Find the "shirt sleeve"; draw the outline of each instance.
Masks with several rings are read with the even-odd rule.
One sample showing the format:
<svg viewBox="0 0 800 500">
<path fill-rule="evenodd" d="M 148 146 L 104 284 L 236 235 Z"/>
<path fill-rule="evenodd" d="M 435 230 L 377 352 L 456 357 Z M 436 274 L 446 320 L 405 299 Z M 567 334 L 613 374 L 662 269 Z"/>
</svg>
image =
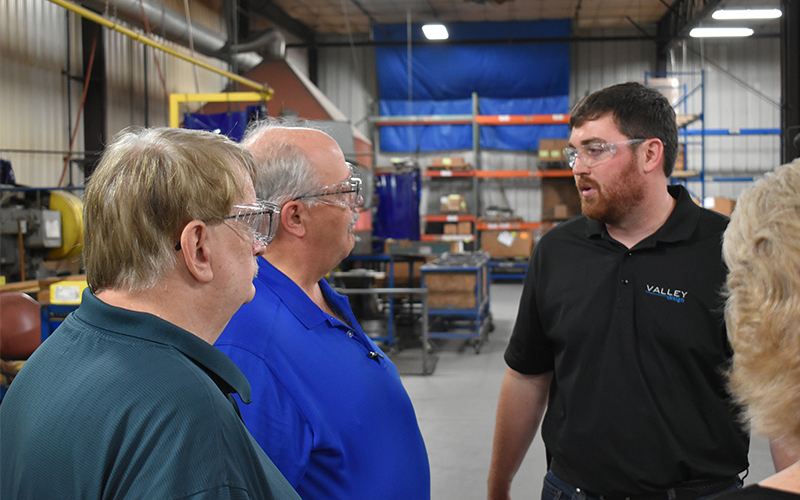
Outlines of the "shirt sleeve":
<svg viewBox="0 0 800 500">
<path fill-rule="evenodd" d="M 529 262 L 529 268 L 525 278 L 517 316 L 510 340 L 504 355 L 505 361 L 510 368 L 518 372 L 531 375 L 545 373 L 554 370 L 554 354 L 552 342 L 546 337 L 539 313 L 540 285 L 543 278 L 542 273 L 542 250 L 546 245 L 545 238 L 535 247 Z"/>
</svg>

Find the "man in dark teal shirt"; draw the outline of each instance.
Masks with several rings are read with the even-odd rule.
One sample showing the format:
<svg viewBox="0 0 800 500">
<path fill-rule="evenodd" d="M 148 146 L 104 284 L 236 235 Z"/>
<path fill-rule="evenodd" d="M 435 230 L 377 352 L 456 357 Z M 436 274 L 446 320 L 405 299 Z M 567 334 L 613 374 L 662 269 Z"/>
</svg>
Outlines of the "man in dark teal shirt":
<svg viewBox="0 0 800 500">
<path fill-rule="evenodd" d="M 300 498 L 245 429 L 230 393 L 238 392 L 243 402 L 250 399 L 250 386 L 238 368 L 212 345 L 236 310 L 254 296 L 255 257 L 263 253 L 275 207 L 257 201 L 252 186 L 253 168 L 251 155 L 222 135 L 178 129 L 123 131 L 106 150 L 86 189 L 84 218 L 86 234 L 84 254 L 88 284 L 81 305 L 28 360 L 0 405 L 1 497 L 19 499 L 182 498 L 245 499 Z"/>
</svg>

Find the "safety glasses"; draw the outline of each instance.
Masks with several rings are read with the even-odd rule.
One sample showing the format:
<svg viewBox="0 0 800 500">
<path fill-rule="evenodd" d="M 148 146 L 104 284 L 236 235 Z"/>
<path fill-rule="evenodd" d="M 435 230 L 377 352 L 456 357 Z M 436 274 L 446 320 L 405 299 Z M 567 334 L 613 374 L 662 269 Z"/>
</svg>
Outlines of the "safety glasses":
<svg viewBox="0 0 800 500">
<path fill-rule="evenodd" d="M 584 166 L 591 168 L 617 153 L 617 145 L 630 145 L 646 141 L 647 139 L 638 138 L 610 143 L 598 142 L 583 144 L 576 147 L 568 147 L 564 149 L 564 153 L 570 168 L 574 169 L 578 157 Z"/>
<path fill-rule="evenodd" d="M 223 217 L 223 223 L 235 230 L 241 232 L 262 246 L 267 246 L 274 238 L 279 224 L 280 210 L 279 206 L 269 202 L 259 200 L 255 203 L 249 204 L 241 204 L 233 205 L 232 209 L 237 213 Z M 180 240 L 174 248 L 177 251 L 181 250 Z"/>
<path fill-rule="evenodd" d="M 252 204 L 235 205 L 231 208 L 237 212 L 233 215 L 230 215 L 223 218 L 223 222 L 233 228 L 242 232 L 265 247 L 274 239 L 279 223 L 280 206 L 260 200 Z"/>
<path fill-rule="evenodd" d="M 354 208 L 359 206 L 363 203 L 362 190 L 362 181 L 355 168 L 352 164 L 348 163 L 347 164 L 351 171 L 351 177 L 343 183 L 321 187 L 317 192 L 296 197 L 293 201 L 314 198 L 326 197 L 326 199 L 319 199 L 320 202 L 335 206 Z"/>
</svg>

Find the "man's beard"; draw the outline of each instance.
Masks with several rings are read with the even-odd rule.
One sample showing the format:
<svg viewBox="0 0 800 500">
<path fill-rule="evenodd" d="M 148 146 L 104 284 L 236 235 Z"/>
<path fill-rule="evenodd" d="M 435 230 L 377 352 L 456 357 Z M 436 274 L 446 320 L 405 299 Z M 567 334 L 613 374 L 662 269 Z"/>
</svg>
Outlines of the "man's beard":
<svg viewBox="0 0 800 500">
<path fill-rule="evenodd" d="M 637 169 L 637 157 L 633 154 L 626 168 L 602 187 L 590 180 L 591 185 L 596 189 L 595 195 L 590 198 L 581 197 L 581 207 L 584 214 L 588 217 L 606 224 L 615 225 L 625 218 L 644 198 L 644 189 L 634 179 Z"/>
<path fill-rule="evenodd" d="M 353 214 L 351 215 L 351 219 L 350 224 L 348 228 L 348 234 L 352 233 L 360 215 L 360 212 L 357 207 L 353 209 Z"/>
</svg>

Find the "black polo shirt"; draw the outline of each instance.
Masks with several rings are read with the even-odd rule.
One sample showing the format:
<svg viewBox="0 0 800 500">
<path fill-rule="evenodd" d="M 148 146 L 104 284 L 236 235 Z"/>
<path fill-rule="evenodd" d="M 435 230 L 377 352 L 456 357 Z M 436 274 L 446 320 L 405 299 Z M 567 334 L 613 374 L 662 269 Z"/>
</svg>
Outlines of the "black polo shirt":
<svg viewBox="0 0 800 500">
<path fill-rule="evenodd" d="M 669 192 L 678 202 L 663 227 L 630 250 L 610 237 L 603 223 L 579 216 L 548 231 L 534 249 L 525 283 L 518 315 L 505 358 L 511 368 L 526 375 L 554 371 L 549 402 L 542 426 L 543 439 L 553 458 L 553 471 L 562 479 L 575 486 L 604 495 L 633 495 L 664 490 L 687 481 L 717 479 L 732 476 L 747 468 L 748 437 L 738 423 L 736 410 L 730 402 L 722 373 L 731 354 L 724 323 L 721 291 L 727 273 L 721 258 L 722 236 L 729 218 L 697 206 L 682 186 L 669 186 Z"/>
</svg>

